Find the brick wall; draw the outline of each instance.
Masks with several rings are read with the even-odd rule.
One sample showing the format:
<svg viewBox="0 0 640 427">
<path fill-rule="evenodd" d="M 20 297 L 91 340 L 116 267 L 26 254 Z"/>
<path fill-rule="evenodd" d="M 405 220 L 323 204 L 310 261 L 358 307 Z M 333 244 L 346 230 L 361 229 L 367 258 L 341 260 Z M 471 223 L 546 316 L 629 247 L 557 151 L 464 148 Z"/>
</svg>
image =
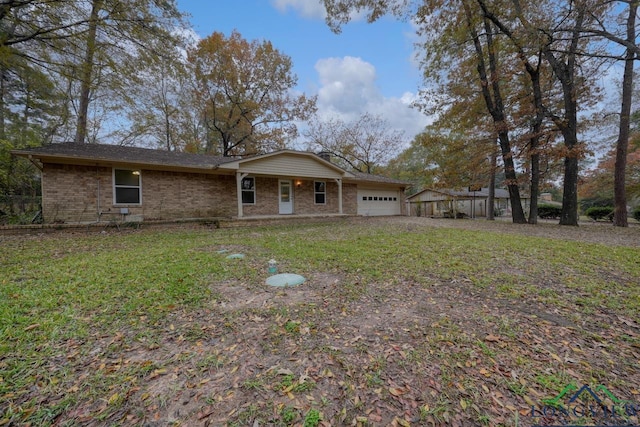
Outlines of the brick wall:
<svg viewBox="0 0 640 427">
<path fill-rule="evenodd" d="M 251 205 L 247 204 L 243 205 L 243 216 L 268 215 L 277 215 L 279 212 L 278 200 L 279 194 L 279 182 L 277 178 L 255 177 L 255 204 Z"/>
<path fill-rule="evenodd" d="M 107 191 L 105 183 L 111 182 L 111 169 L 70 165 L 44 164 L 42 175 L 42 203 L 44 220 L 49 223 L 60 222 L 85 222 L 96 221 L 98 216 L 98 194 L 101 193 L 101 198 L 103 202 L 105 197 L 102 192 Z M 108 190 L 111 195 L 111 189 Z"/>
<path fill-rule="evenodd" d="M 343 199 L 344 197 L 343 206 L 343 214 L 356 215 L 357 213 L 357 184 L 343 184 Z"/>
<path fill-rule="evenodd" d="M 141 214 L 148 219 L 202 218 L 235 216 L 237 210 L 236 187 L 235 177 L 231 176 L 142 170 L 142 205 Z M 134 214 L 139 208 L 134 207 L 130 209 Z"/>
<path fill-rule="evenodd" d="M 103 212 L 101 220 L 119 219 L 118 215 L 122 207 L 128 208 L 130 215 L 141 215 L 145 220 L 162 219 L 232 217 L 237 215 L 236 181 L 234 176 L 146 170 L 141 170 L 142 205 L 114 204 L 112 179 L 114 170 L 110 167 L 97 167 L 54 164 L 45 164 L 43 171 L 43 215 L 46 223 L 62 222 L 67 223 L 93 222 L 98 220 L 98 211 Z M 339 212 L 337 182 L 326 179 L 326 204 L 315 204 L 314 180 L 294 180 L 293 186 L 294 214 L 335 214 Z M 279 180 L 275 178 L 256 177 L 256 205 L 243 205 L 243 216 L 278 215 Z M 357 214 L 357 186 L 353 184 L 343 184 L 343 213 L 353 215 Z"/>
<path fill-rule="evenodd" d="M 293 191 L 294 214 L 339 214 L 338 195 L 338 186 L 336 182 L 331 180 L 324 180 L 326 184 L 326 191 L 325 204 L 315 204 L 314 180 L 308 180 L 292 179 Z M 260 215 L 279 215 L 279 178 L 256 177 L 256 205 L 243 205 L 243 215 L 246 217 Z M 356 214 L 357 210 L 357 187 L 352 184 L 343 184 L 343 213 Z M 350 197 L 353 200 L 345 200 Z"/>
<path fill-rule="evenodd" d="M 128 207 L 130 215 L 141 215 L 146 219 L 169 219 L 192 218 L 227 217 L 236 216 L 237 205 L 235 177 L 204 174 L 141 170 L 142 205 L 113 204 L 112 168 L 51 164 L 45 164 L 43 171 L 43 215 L 46 222 L 89 222 L 98 220 L 98 211 L 110 213 L 102 216 L 103 222 L 115 218 L 122 207 Z"/>
</svg>

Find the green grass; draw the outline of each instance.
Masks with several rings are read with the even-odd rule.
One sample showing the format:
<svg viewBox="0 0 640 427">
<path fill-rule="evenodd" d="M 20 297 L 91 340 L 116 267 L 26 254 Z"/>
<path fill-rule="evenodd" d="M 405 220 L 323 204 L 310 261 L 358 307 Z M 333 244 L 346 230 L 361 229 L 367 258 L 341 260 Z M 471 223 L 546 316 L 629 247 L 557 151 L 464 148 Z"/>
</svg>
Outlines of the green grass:
<svg viewBox="0 0 640 427">
<path fill-rule="evenodd" d="M 225 297 L 212 290 L 211 283 L 231 282 L 259 290 L 267 275 L 267 261 L 272 258 L 278 260 L 279 272 L 294 272 L 310 277 L 317 272 L 340 274 L 343 282 L 333 292 L 331 301 L 345 305 L 367 294 L 369 286 L 377 282 L 399 287 L 409 282 L 426 289 L 460 282 L 471 291 L 518 303 L 525 301 L 540 303 L 549 308 L 570 311 L 583 320 L 603 308 L 617 315 L 637 318 L 640 304 L 640 269 L 637 249 L 487 232 L 432 228 L 409 229 L 398 225 L 330 222 L 326 223 L 215 230 L 203 229 L 144 230 L 105 234 L 76 233 L 0 240 L 0 425 L 11 422 L 49 425 L 60 415 L 87 402 L 106 401 L 106 409 L 94 412 L 106 420 L 125 409 L 128 395 L 148 377 L 157 375 L 164 367 L 150 356 L 139 362 L 115 362 L 123 351 L 139 344 L 151 352 L 161 347 L 161 336 L 198 344 L 209 339 L 208 325 L 174 326 L 172 315 L 214 309 Z M 312 325 L 312 332 L 323 331 L 315 306 L 302 305 L 295 321 L 286 318 L 289 312 L 285 306 L 256 311 L 256 315 L 280 318 L 272 328 L 273 352 L 295 340 L 306 340 L 300 326 Z M 479 337 L 464 336 L 464 330 L 442 318 L 433 330 L 436 344 L 468 346 L 487 358 L 501 357 L 502 351 Z M 514 341 L 526 328 L 501 315 L 484 315 L 495 328 L 495 334 Z M 194 371 L 212 373 L 233 365 L 222 352 L 189 361 Z M 379 363 L 361 376 L 371 389 L 383 385 L 384 363 Z M 238 312 L 223 313 L 225 332 L 240 333 L 244 326 L 237 321 Z M 556 391 L 568 378 L 539 374 L 538 385 Z M 422 415 L 439 419 L 450 410 L 443 396 Z M 230 246 L 247 255 L 246 260 L 228 260 L 216 250 Z M 103 361 L 104 367 L 81 374 L 81 360 Z M 314 409 L 305 412 L 304 425 L 318 425 L 319 413 Z M 239 383 L 247 390 L 262 390 L 264 384 L 250 380 Z M 525 388 L 518 382 L 506 382 L 515 394 L 525 394 Z M 250 420 L 258 409 L 251 405 L 244 410 L 242 420 Z M 445 355 L 446 350 L 423 348 L 419 354 Z M 287 409 L 281 416 L 288 424 L 299 410 Z M 37 402 L 32 393 L 34 384 L 47 403 Z M 296 387 L 295 392 L 311 391 L 313 381 Z M 637 346 L 638 337 L 624 335 L 624 341 Z"/>
</svg>

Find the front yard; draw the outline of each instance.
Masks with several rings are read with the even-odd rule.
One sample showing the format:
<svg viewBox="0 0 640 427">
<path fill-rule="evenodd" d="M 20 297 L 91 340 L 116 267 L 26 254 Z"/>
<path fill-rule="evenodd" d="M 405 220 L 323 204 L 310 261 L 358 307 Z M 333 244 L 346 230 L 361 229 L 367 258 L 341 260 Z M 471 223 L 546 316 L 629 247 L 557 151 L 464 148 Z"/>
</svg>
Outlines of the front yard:
<svg viewBox="0 0 640 427">
<path fill-rule="evenodd" d="M 640 424 L 640 227 L 619 230 L 602 224 L 575 228 L 416 218 L 326 220 L 306 224 L 214 229 L 199 226 L 101 232 L 69 232 L 41 235 L 0 237 L 0 425 L 248 426 L 385 425 L 499 426 Z M 302 274 L 308 279 L 301 287 L 279 288 L 265 286 L 269 259 L 277 259 L 279 272 Z M 244 259 L 226 259 L 232 252 L 245 254 Z"/>
</svg>

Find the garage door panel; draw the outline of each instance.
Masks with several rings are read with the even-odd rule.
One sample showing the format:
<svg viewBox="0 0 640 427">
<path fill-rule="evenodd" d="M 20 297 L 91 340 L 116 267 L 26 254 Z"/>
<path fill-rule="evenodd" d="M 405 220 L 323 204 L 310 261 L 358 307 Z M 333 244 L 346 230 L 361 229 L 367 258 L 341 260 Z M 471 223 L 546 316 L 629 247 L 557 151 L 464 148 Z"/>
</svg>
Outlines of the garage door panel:
<svg viewBox="0 0 640 427">
<path fill-rule="evenodd" d="M 365 189 L 358 189 L 358 215 L 370 216 L 399 215 L 401 214 L 401 196 L 399 191 L 389 190 Z"/>
</svg>

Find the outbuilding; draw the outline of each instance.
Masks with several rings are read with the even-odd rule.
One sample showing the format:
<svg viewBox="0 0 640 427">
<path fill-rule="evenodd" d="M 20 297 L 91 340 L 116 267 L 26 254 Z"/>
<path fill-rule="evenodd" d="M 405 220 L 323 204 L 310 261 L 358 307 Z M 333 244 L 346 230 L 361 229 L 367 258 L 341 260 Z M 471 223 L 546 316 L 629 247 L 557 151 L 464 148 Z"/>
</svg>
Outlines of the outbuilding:
<svg viewBox="0 0 640 427">
<path fill-rule="evenodd" d="M 484 187 L 476 189 L 464 189 L 460 190 L 450 189 L 426 189 L 407 197 L 407 211 L 410 216 L 441 217 L 447 217 L 456 218 L 463 217 L 474 218 L 487 216 L 487 211 L 491 208 L 488 204 L 489 188 Z M 493 209 L 496 216 L 506 215 L 510 213 L 509 195 L 508 190 L 496 188 L 494 195 L 494 202 Z"/>
</svg>

